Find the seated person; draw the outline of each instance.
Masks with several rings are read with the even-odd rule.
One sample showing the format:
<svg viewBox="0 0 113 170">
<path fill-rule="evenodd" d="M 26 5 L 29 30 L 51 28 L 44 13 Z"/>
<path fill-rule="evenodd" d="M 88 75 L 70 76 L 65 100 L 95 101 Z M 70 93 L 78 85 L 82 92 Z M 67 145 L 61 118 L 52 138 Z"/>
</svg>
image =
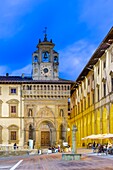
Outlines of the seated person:
<svg viewBox="0 0 113 170">
<path fill-rule="evenodd" d="M 98 153 L 104 153 L 104 149 L 103 145 L 99 145 L 98 149 Z"/>
</svg>

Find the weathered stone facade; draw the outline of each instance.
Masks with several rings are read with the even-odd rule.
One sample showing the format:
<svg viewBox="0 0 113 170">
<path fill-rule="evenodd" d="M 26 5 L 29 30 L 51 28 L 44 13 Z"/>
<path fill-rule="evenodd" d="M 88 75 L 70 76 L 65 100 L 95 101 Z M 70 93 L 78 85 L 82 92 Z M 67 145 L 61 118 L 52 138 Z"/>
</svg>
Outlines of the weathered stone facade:
<svg viewBox="0 0 113 170">
<path fill-rule="evenodd" d="M 37 44 L 38 50 L 33 53 L 32 68 L 32 73 L 31 77 L 27 77 L 23 74 L 20 76 L 9 76 L 7 73 L 6 76 L 0 76 L 0 135 L 0 144 L 12 144 L 16 143 L 21 146 L 25 146 L 27 147 L 29 139 L 33 140 L 34 144 L 34 148 L 44 147 L 46 146 L 60 144 L 68 139 L 67 133 L 68 121 L 68 100 L 70 97 L 70 90 L 72 82 L 67 80 L 59 79 L 59 73 L 58 69 L 59 65 L 58 58 L 58 53 L 53 50 L 54 45 L 51 40 L 49 43 L 45 33 L 44 41 L 39 41 L 38 46 Z"/>
</svg>

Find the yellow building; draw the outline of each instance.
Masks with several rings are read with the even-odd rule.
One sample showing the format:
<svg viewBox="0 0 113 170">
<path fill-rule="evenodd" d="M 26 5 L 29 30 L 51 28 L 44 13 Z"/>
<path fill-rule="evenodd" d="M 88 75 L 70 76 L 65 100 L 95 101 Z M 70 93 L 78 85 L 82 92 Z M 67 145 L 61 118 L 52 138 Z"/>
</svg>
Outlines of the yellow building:
<svg viewBox="0 0 113 170">
<path fill-rule="evenodd" d="M 77 146 L 80 147 L 84 145 L 84 143 L 86 147 L 87 143 L 92 142 L 91 140 L 83 140 L 81 139 L 85 137 L 92 134 L 98 134 L 113 133 L 113 28 L 111 28 L 107 35 L 99 46 L 91 57 L 91 58 L 82 71 L 75 82 L 71 90 L 71 114 L 69 122 L 72 126 L 75 122 L 78 129 L 78 131 L 76 134 L 77 142 Z M 103 143 L 108 141 L 107 138 L 106 140 L 102 140 Z"/>
<path fill-rule="evenodd" d="M 59 55 L 54 49 L 55 44 L 50 40 L 49 42 L 47 39 L 47 34 L 45 34 L 43 41 L 39 40 L 39 42 L 37 46 L 37 50 L 33 53 L 32 60 L 32 74 L 30 77 L 26 77 L 23 73 L 22 76 L 11 76 L 7 74 L 4 76 L 0 76 L 0 144 L 7 145 L 17 143 L 18 146 L 27 147 L 28 141 L 29 143 L 32 139 L 34 144 L 33 143 L 34 148 L 44 147 L 48 147 L 50 145 L 62 144 L 63 141 L 67 141 L 68 114 L 68 100 L 70 97 L 70 90 L 72 81 L 70 81 L 59 78 Z"/>
</svg>

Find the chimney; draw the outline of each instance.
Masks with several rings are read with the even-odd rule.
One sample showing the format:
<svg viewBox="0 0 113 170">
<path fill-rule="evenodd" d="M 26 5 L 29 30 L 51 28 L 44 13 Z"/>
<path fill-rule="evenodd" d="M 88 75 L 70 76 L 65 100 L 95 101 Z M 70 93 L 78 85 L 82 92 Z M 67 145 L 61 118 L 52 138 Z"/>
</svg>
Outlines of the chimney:
<svg viewBox="0 0 113 170">
<path fill-rule="evenodd" d="M 10 76 L 9 75 L 9 73 L 6 73 L 6 77 Z"/>
<path fill-rule="evenodd" d="M 23 72 L 21 76 L 22 76 L 23 79 L 24 77 L 24 73 Z"/>
</svg>

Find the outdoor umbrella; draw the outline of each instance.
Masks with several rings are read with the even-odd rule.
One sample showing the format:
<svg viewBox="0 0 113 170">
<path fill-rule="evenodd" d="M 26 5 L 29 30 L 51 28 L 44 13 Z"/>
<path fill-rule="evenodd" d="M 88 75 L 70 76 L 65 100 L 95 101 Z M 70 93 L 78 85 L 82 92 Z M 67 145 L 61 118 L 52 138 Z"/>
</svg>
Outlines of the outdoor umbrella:
<svg viewBox="0 0 113 170">
<path fill-rule="evenodd" d="M 113 138 L 113 134 L 109 133 L 107 134 L 103 134 L 104 139 L 109 138 Z"/>
<path fill-rule="evenodd" d="M 88 136 L 87 136 L 83 138 L 82 139 L 82 140 L 89 139 L 103 139 L 105 137 L 101 134 L 93 134 Z"/>
</svg>

